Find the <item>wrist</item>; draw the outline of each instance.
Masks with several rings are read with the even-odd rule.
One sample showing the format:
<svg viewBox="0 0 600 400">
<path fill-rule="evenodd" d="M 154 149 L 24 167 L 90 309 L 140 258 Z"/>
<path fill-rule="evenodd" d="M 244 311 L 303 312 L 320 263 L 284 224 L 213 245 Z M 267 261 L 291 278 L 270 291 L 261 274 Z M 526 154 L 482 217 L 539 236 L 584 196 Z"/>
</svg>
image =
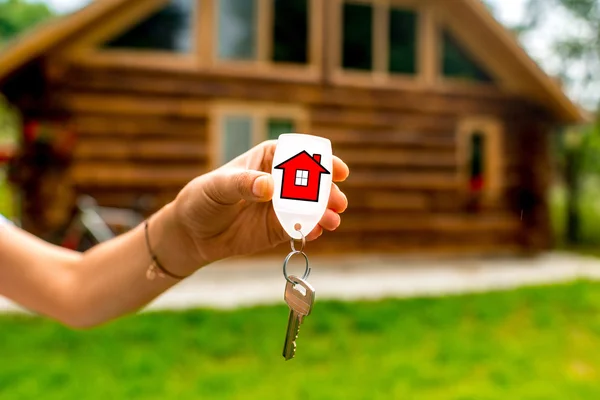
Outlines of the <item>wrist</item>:
<svg viewBox="0 0 600 400">
<path fill-rule="evenodd" d="M 148 236 L 151 248 L 149 250 L 158 260 L 163 267 L 171 273 L 178 276 L 188 276 L 207 264 L 198 253 L 196 246 L 184 229 L 183 224 L 178 220 L 173 203 L 169 203 L 149 219 Z"/>
</svg>

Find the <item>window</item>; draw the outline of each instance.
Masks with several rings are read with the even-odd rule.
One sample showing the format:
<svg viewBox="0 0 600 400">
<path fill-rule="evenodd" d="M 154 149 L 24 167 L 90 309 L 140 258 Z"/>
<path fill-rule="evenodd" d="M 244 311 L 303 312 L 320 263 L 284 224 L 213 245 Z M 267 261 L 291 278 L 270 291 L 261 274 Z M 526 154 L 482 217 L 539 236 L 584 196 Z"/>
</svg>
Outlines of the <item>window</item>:
<svg viewBox="0 0 600 400">
<path fill-rule="evenodd" d="M 296 172 L 295 185 L 298 186 L 308 186 L 308 175 L 309 171 L 305 170 L 297 170 Z"/>
<path fill-rule="evenodd" d="M 270 118 L 267 123 L 268 139 L 277 139 L 281 134 L 288 133 L 294 133 L 295 129 L 295 125 L 293 120 L 289 119 L 279 118 Z"/>
<path fill-rule="evenodd" d="M 272 61 L 276 62 L 299 63 L 308 63 L 309 25 L 308 0 L 274 0 L 274 22 L 271 39 L 273 44 Z"/>
<path fill-rule="evenodd" d="M 373 68 L 372 54 L 373 50 L 372 45 L 373 40 L 372 36 L 373 18 L 373 7 L 368 4 L 343 3 L 343 67 L 347 69 L 370 70 Z"/>
<path fill-rule="evenodd" d="M 482 132 L 476 131 L 478 132 L 473 133 L 470 139 L 470 162 L 469 175 L 470 187 L 472 191 L 479 191 L 483 189 L 485 185 L 484 173 L 485 157 L 484 148 L 485 150 L 485 138 Z"/>
<path fill-rule="evenodd" d="M 415 75 L 417 71 L 417 53 L 418 43 L 417 34 L 419 22 L 419 15 L 417 10 L 402 7 L 402 2 L 391 1 L 387 2 L 346 0 L 342 0 L 340 10 L 341 36 L 341 67 L 346 70 L 367 71 L 374 71 L 385 74 L 404 75 Z"/>
<path fill-rule="evenodd" d="M 253 146 L 253 122 L 251 117 L 246 115 L 228 115 L 223 118 L 223 145 L 221 148 L 221 159 L 223 163 L 227 163 L 248 150 Z"/>
<path fill-rule="evenodd" d="M 417 39 L 416 35 L 417 21 L 416 14 L 410 11 L 392 8 L 390 12 L 389 41 L 389 71 L 395 73 L 416 74 L 416 47 Z"/>
<path fill-rule="evenodd" d="M 219 58 L 224 59 L 246 60 L 255 59 L 257 55 L 257 11 L 258 1 L 254 0 L 218 0 L 218 40 Z"/>
<path fill-rule="evenodd" d="M 193 23 L 196 5 L 197 0 L 171 0 L 167 6 L 154 13 L 131 28 L 108 42 L 104 43 L 103 48 L 121 49 L 158 50 L 185 53 L 190 52 L 192 48 L 194 27 Z"/>
<path fill-rule="evenodd" d="M 217 56 L 220 60 L 235 61 L 269 61 L 276 63 L 305 64 L 309 62 L 310 24 L 309 6 L 317 0 L 218 0 L 216 40 Z"/>
<path fill-rule="evenodd" d="M 287 133 L 306 132 L 308 128 L 307 119 L 303 110 L 297 107 L 291 107 L 274 104 L 230 104 L 226 102 L 214 105 L 211 121 L 212 152 L 213 167 L 217 167 L 230 161 L 266 140 L 278 138 L 280 134 Z"/>
<path fill-rule="evenodd" d="M 493 118 L 483 117 L 470 117 L 461 121 L 458 130 L 458 169 L 463 188 L 468 195 L 479 201 L 496 198 L 500 193 L 503 178 L 501 162 L 502 146 L 502 128 L 500 122 Z"/>
<path fill-rule="evenodd" d="M 445 77 L 460 78 L 474 81 L 485 82 L 491 82 L 494 80 L 481 68 L 476 63 L 448 31 L 444 31 L 442 37 L 443 41 L 442 45 L 443 49 L 443 53 L 442 57 L 443 63 L 443 74 Z"/>
</svg>

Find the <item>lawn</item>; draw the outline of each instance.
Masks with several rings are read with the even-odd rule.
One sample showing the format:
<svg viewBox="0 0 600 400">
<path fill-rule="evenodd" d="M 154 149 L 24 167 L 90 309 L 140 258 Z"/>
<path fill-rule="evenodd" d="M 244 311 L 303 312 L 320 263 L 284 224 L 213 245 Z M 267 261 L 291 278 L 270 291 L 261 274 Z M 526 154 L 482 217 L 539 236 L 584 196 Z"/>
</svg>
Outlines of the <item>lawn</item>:
<svg viewBox="0 0 600 400">
<path fill-rule="evenodd" d="M 313 313 L 301 328 L 296 359 L 285 362 L 281 356 L 287 309 L 284 305 L 228 311 L 197 310 L 178 313 L 149 313 L 131 316 L 92 330 L 75 332 L 43 318 L 20 316 L 0 316 L 0 398 L 5 399 L 207 399 L 458 399 L 600 399 L 600 284 L 578 282 L 566 285 L 523 289 L 514 291 L 431 299 L 413 299 L 350 303 L 317 301 Z"/>
</svg>

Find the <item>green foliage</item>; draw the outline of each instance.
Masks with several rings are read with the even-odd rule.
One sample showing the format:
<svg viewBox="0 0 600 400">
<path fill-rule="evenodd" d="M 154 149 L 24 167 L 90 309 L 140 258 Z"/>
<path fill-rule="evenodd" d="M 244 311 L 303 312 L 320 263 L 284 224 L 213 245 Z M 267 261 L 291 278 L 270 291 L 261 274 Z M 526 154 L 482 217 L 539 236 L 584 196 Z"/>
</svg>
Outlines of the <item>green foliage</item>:
<svg viewBox="0 0 600 400">
<path fill-rule="evenodd" d="M 35 3 L 23 0 L 0 0 L 0 45 L 22 32 L 43 21 L 51 17 L 53 14 L 49 7 L 43 3 Z"/>
<path fill-rule="evenodd" d="M 558 242 L 557 245 L 561 249 L 600 256 L 600 201 L 600 179 L 597 177 L 589 177 L 582 181 L 581 188 L 574 205 L 580 217 L 579 238 L 578 243 L 572 244 L 565 242 L 567 227 L 567 209 L 568 193 L 563 186 L 557 186 L 552 189 L 550 196 L 551 217 L 553 229 Z"/>
<path fill-rule="evenodd" d="M 82 332 L 69 330 L 45 319 L 16 316 L 0 318 L 0 398 L 87 399 L 290 399 L 386 399 L 547 399 L 590 399 L 599 398 L 600 352 L 600 284 L 580 282 L 566 285 L 445 298 L 346 303 L 318 301 L 312 314 L 301 328 L 296 359 L 285 362 L 281 356 L 287 313 L 287 306 L 262 307 L 226 312 L 200 310 L 177 313 L 154 313 L 132 316 L 97 329 Z"/>
</svg>

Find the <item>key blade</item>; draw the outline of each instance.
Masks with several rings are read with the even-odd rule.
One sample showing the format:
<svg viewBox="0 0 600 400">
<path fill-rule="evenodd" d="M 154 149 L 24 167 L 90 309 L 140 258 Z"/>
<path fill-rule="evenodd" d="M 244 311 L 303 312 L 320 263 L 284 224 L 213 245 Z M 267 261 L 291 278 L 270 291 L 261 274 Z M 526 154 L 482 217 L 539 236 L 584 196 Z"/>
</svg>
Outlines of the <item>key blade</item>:
<svg viewBox="0 0 600 400">
<path fill-rule="evenodd" d="M 290 309 L 288 323 L 284 345 L 283 352 L 283 356 L 286 360 L 290 360 L 295 356 L 296 346 L 296 341 L 298 334 L 299 330 L 300 320 L 297 313 L 295 313 L 293 309 Z"/>
</svg>

